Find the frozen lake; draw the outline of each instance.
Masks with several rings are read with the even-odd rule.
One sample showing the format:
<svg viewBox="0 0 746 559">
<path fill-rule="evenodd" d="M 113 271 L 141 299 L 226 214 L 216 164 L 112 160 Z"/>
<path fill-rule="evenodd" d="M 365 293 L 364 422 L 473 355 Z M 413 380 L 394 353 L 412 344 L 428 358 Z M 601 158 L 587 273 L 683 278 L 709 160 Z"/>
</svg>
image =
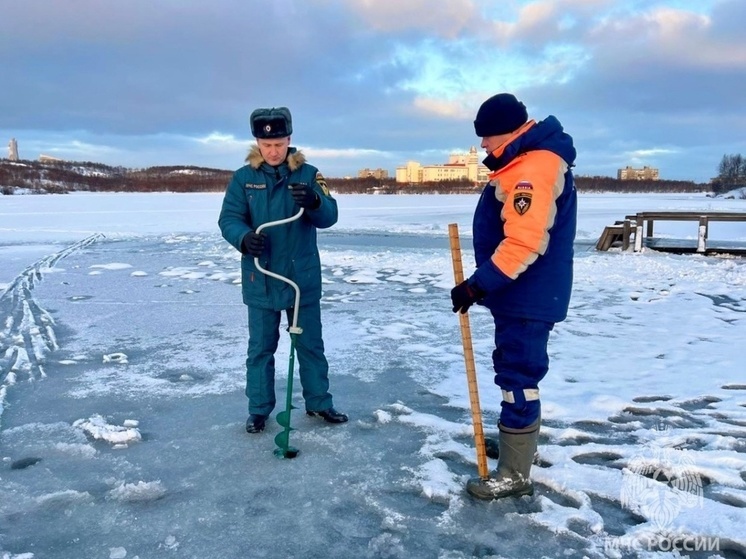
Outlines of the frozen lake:
<svg viewBox="0 0 746 559">
<path fill-rule="evenodd" d="M 746 211 L 746 201 L 678 195 L 580 195 L 574 296 L 568 320 L 557 326 L 550 341 L 551 369 L 542 386 L 543 422 L 533 497 L 494 503 L 475 502 L 464 491 L 465 480 L 477 472 L 459 329 L 448 295 L 453 282 L 447 232 L 448 223 L 459 223 L 467 273 L 473 268 L 469 229 L 476 196 L 339 196 L 340 222 L 319 234 L 324 284 L 322 310 L 334 405 L 351 416 L 348 424 L 333 427 L 294 412 L 292 442 L 302 452 L 294 461 L 274 458 L 275 422 L 260 436 L 245 434 L 246 401 L 243 393 L 247 311 L 241 302 L 239 256 L 220 236 L 216 224 L 221 194 L 75 194 L 63 196 L 0 196 L 0 559 L 76 558 L 382 557 L 405 558 L 665 557 L 673 548 L 690 557 L 746 557 L 746 376 L 743 371 L 746 330 L 746 268 L 744 259 L 645 253 L 595 252 L 592 248 L 605 225 L 636 211 L 684 209 Z M 495 435 L 500 396 L 491 371 L 492 329 L 490 314 L 480 308 L 470 312 L 486 433 Z M 283 402 L 289 345 L 284 335 L 278 353 L 278 401 Z M 710 234 L 746 241 L 744 224 L 719 224 Z M 695 237 L 691 226 L 655 225 L 661 234 Z"/>
</svg>

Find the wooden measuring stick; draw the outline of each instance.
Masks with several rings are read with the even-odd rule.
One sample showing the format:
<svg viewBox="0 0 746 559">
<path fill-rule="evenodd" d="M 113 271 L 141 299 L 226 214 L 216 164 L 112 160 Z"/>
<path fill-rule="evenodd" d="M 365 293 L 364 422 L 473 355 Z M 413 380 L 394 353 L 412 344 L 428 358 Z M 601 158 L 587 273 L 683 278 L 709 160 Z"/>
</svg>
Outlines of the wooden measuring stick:
<svg viewBox="0 0 746 559">
<path fill-rule="evenodd" d="M 489 477 L 482 419 L 475 365 L 469 317 L 468 313 L 458 313 L 461 333 L 471 410 L 477 455 L 478 476 L 484 480 Z M 464 279 L 461 250 L 457 223 L 449 224 L 449 236 L 455 284 L 460 284 Z"/>
</svg>

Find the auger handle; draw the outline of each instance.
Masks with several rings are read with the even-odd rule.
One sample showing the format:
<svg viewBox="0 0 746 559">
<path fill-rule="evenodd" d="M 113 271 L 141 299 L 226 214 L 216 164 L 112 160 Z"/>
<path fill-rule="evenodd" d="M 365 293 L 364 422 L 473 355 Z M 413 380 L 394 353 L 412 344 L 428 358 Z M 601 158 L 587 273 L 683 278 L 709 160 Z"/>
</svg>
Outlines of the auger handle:
<svg viewBox="0 0 746 559">
<path fill-rule="evenodd" d="M 254 263 L 257 269 L 263 273 L 269 276 L 289 284 L 295 291 L 295 303 L 293 309 L 293 316 L 292 323 L 289 327 L 290 334 L 298 334 L 302 333 L 302 329 L 297 326 L 300 301 L 300 290 L 298 285 L 290 279 L 268 270 L 264 268 L 260 265 L 258 257 L 254 257 Z M 300 218 L 304 214 L 304 209 L 302 206 L 297 213 L 290 217 L 279 220 L 263 223 L 256 230 L 257 235 L 265 228 L 286 224 L 292 222 Z"/>
<path fill-rule="evenodd" d="M 464 356 L 469 395 L 477 456 L 478 476 L 486 480 L 489 476 L 482 419 L 475 365 L 469 316 L 468 313 L 458 313 Z M 457 285 L 464 281 L 460 243 L 457 223 L 451 223 L 449 227 L 449 237 L 455 283 Z"/>
</svg>

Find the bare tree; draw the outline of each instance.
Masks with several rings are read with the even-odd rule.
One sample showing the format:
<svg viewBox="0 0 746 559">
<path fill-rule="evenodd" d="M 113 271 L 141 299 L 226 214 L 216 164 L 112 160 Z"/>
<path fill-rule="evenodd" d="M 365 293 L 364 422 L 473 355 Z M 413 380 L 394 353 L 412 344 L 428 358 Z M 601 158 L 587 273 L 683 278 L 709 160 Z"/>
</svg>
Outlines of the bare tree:
<svg viewBox="0 0 746 559">
<path fill-rule="evenodd" d="M 716 193 L 721 193 L 742 186 L 746 186 L 746 159 L 740 154 L 726 155 L 722 158 L 718 167 L 718 176 L 712 181 L 713 189 Z"/>
</svg>

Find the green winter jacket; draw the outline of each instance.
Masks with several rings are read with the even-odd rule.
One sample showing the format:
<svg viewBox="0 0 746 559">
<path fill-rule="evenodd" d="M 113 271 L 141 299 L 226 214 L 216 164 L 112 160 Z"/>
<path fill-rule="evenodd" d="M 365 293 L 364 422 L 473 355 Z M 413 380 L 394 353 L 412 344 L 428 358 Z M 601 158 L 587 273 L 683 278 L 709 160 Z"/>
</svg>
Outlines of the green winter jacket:
<svg viewBox="0 0 746 559">
<path fill-rule="evenodd" d="M 290 223 L 262 229 L 266 236 L 265 248 L 259 260 L 262 267 L 297 282 L 300 289 L 302 306 L 319 300 L 321 296 L 321 271 L 316 229 L 332 227 L 338 219 L 338 209 L 336 201 L 329 193 L 325 180 L 316 167 L 306 163 L 302 153 L 291 147 L 285 162 L 275 168 L 265 162 L 257 146 L 253 146 L 247 158 L 248 164 L 236 171 L 227 187 L 218 221 L 222 235 L 233 247 L 242 252 L 242 242 L 245 236 L 264 223 L 287 218 L 298 212 L 299 208 L 295 203 L 288 185 L 297 183 L 310 185 L 319 194 L 320 206 L 315 210 L 306 209 L 302 217 Z M 295 293 L 292 287 L 284 282 L 267 276 L 257 269 L 252 256 L 243 253 L 241 260 L 243 302 L 250 306 L 280 311 L 294 306 Z"/>
</svg>

